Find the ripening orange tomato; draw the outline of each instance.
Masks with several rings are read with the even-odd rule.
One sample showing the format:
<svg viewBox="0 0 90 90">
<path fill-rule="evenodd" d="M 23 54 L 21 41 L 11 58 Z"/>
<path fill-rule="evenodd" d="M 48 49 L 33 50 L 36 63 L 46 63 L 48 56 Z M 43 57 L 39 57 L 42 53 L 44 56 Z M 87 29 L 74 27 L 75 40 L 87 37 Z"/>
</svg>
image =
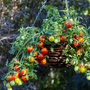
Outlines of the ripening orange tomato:
<svg viewBox="0 0 90 90">
<path fill-rule="evenodd" d="M 42 42 L 38 44 L 37 43 L 37 47 L 41 49 L 44 45 L 44 43 Z"/>
<path fill-rule="evenodd" d="M 39 36 L 39 41 L 44 41 L 45 40 L 45 36 L 44 35 L 40 35 L 42 36 Z"/>
<path fill-rule="evenodd" d="M 81 38 L 80 37 L 79 42 L 83 42 L 83 40 L 85 39 Z"/>
<path fill-rule="evenodd" d="M 28 46 L 27 49 L 28 54 L 29 53 L 33 50 L 33 46 Z"/>
<path fill-rule="evenodd" d="M 81 51 L 79 50 L 75 51 L 79 54 Z"/>
<path fill-rule="evenodd" d="M 76 41 L 74 41 L 74 46 L 79 46 L 79 43 Z"/>
<path fill-rule="evenodd" d="M 66 36 L 61 36 L 61 41 L 65 41 L 66 40 Z"/>
<path fill-rule="evenodd" d="M 32 52 L 34 53 L 34 57 L 38 57 L 38 52 L 34 51 L 36 52 Z"/>
<path fill-rule="evenodd" d="M 35 58 L 34 57 L 30 57 L 29 60 L 29 62 L 33 63 L 35 60 Z"/>
<path fill-rule="evenodd" d="M 46 59 L 42 59 L 44 60 L 41 60 L 41 64 L 44 65 L 46 64 Z"/>
<path fill-rule="evenodd" d="M 14 80 L 13 79 L 13 77 L 14 76 L 11 75 L 7 76 L 7 80 L 10 81 Z"/>
</svg>

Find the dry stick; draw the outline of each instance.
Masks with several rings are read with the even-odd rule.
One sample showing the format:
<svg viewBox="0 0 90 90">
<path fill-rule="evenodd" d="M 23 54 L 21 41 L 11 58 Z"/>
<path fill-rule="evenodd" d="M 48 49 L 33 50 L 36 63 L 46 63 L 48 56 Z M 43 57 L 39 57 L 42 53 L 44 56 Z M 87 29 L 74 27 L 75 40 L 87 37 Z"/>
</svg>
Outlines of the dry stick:
<svg viewBox="0 0 90 90">
<path fill-rule="evenodd" d="M 68 5 L 68 1 L 66 0 L 65 0 L 67 11 L 67 16 L 70 21 L 70 17 Z"/>
<path fill-rule="evenodd" d="M 45 5 L 47 1 L 48 0 L 45 0 L 41 8 L 40 7 L 40 11 L 38 13 L 38 15 L 37 15 L 35 20 L 32 26 L 33 27 L 37 20 L 40 14 L 43 9 L 43 8 Z"/>
</svg>

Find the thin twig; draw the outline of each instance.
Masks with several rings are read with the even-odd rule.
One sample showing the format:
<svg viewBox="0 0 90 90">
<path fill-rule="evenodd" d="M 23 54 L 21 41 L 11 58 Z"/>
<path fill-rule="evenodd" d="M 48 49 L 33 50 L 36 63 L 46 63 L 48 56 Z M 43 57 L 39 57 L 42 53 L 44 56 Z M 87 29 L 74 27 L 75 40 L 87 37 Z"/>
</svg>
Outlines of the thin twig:
<svg viewBox="0 0 90 90">
<path fill-rule="evenodd" d="M 38 15 L 37 15 L 35 20 L 32 26 L 33 27 L 37 20 L 40 14 L 43 9 L 43 8 L 45 5 L 47 1 L 48 0 L 45 0 L 41 8 L 40 7 L 40 11 L 38 13 Z"/>
</svg>

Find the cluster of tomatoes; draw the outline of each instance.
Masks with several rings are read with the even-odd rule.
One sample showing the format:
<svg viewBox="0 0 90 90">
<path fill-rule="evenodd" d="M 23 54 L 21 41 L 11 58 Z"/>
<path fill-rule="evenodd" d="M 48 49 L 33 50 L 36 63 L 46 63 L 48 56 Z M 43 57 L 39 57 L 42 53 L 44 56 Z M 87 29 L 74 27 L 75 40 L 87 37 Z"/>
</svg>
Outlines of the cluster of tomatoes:
<svg viewBox="0 0 90 90">
<path fill-rule="evenodd" d="M 47 64 L 46 63 L 46 59 L 44 58 L 44 54 L 45 56 L 48 52 L 48 49 L 44 47 L 44 43 L 43 42 L 39 42 L 41 43 L 37 44 L 37 47 L 41 49 L 41 53 L 39 55 L 37 51 L 33 52 L 33 56 L 27 57 L 29 58 L 25 60 L 29 60 L 29 62 L 36 64 L 40 64 L 41 63 L 43 65 Z M 33 46 L 28 46 L 27 48 L 27 52 L 29 52 L 29 53 L 33 50 Z M 36 60 L 37 62 L 38 63 L 35 62 Z"/>
<path fill-rule="evenodd" d="M 8 90 L 12 90 L 11 86 L 18 85 L 22 85 L 24 81 L 25 83 L 29 78 L 28 73 L 27 75 L 28 71 L 29 70 L 25 69 L 20 70 L 19 66 L 18 68 L 18 63 L 16 63 L 20 60 L 16 59 L 14 62 L 15 68 L 14 66 L 14 70 L 17 72 L 12 75 L 8 75 L 7 77 L 7 81 L 10 81 L 6 84 L 6 88 L 7 86 Z"/>
<path fill-rule="evenodd" d="M 78 53 L 78 54 L 84 51 L 84 42 L 83 44 L 84 39 L 83 36 L 84 36 L 82 32 L 79 32 L 79 35 L 74 35 L 74 39 L 77 41 L 74 41 L 73 45 L 76 47 L 78 47 L 80 48 L 75 51 Z"/>
<path fill-rule="evenodd" d="M 76 67 L 75 65 L 74 69 L 77 73 L 78 71 L 82 73 L 85 73 L 86 70 L 90 70 L 90 63 L 89 62 L 87 63 L 80 63 L 82 64 L 79 63 Z M 87 80 L 90 80 L 90 75 L 87 75 L 86 79 L 87 77 Z"/>
</svg>

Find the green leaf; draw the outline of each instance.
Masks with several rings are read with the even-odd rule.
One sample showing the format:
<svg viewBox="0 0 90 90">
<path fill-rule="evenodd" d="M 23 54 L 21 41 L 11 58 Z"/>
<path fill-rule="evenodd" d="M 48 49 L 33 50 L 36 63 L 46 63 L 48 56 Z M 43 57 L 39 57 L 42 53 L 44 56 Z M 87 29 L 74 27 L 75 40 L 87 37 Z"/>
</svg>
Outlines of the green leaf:
<svg viewBox="0 0 90 90">
<path fill-rule="evenodd" d="M 52 31 L 47 31 L 44 33 L 48 34 L 52 34 L 54 32 Z"/>
<path fill-rule="evenodd" d="M 7 58 L 6 65 L 7 67 L 8 65 L 8 60 Z"/>
<path fill-rule="evenodd" d="M 50 49 L 53 53 L 54 50 L 53 47 L 50 47 Z"/>
<path fill-rule="evenodd" d="M 50 5 L 45 5 L 43 8 L 47 10 L 48 10 L 52 9 L 50 8 L 57 9 L 57 7 Z"/>
<path fill-rule="evenodd" d="M 74 57 L 71 55 L 69 55 L 69 57 Z"/>
<path fill-rule="evenodd" d="M 6 86 L 6 80 L 3 81 L 4 86 Z"/>
<path fill-rule="evenodd" d="M 88 51 L 86 51 L 85 54 L 85 56 L 88 56 Z"/>
<path fill-rule="evenodd" d="M 66 59 L 66 65 L 69 61 L 69 58 Z"/>
</svg>

